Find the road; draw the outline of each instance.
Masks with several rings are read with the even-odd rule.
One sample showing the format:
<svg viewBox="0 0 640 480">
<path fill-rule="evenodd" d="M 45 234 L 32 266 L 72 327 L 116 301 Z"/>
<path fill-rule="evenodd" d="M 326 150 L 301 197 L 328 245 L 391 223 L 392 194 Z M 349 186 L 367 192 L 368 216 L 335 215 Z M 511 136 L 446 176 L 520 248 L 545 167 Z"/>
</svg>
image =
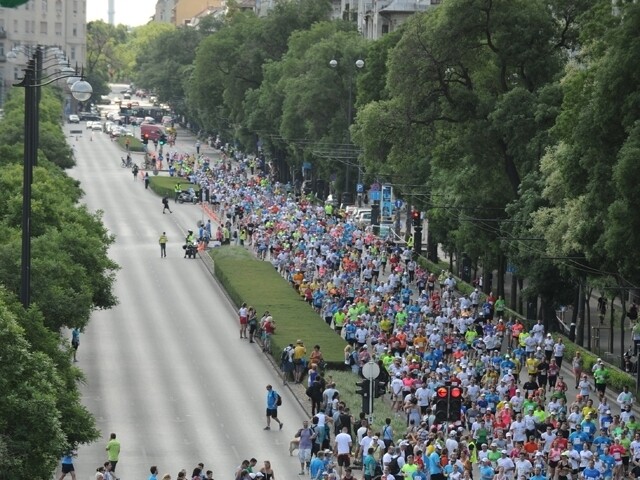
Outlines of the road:
<svg viewBox="0 0 640 480">
<path fill-rule="evenodd" d="M 218 476 L 228 478 L 244 458 L 270 459 L 277 474 L 297 472 L 297 461 L 288 455 L 288 441 L 306 416 L 289 391 L 281 391 L 277 375 L 257 347 L 239 339 L 235 310 L 199 260 L 183 259 L 182 242 L 186 228 L 192 228 L 202 215 L 198 206 L 170 204 L 175 213 L 163 215 L 160 199 L 120 166 L 121 152 L 106 134 L 83 135 L 77 140 L 69 137 L 76 150 L 77 166 L 69 174 L 81 181 L 89 211 L 104 210 L 104 224 L 117 239 L 109 254 L 121 267 L 115 288 L 120 304 L 112 310 L 95 312 L 82 337 L 77 360 L 87 379 L 82 391 L 85 405 L 95 414 L 103 438 L 94 444 L 80 449 L 76 464 L 79 479 L 87 479 L 106 458 L 104 449 L 110 432 L 116 432 L 123 446 L 116 474 L 124 480 L 148 478 L 150 465 L 158 465 L 161 476 L 166 472 L 174 476 L 184 467 L 190 473 L 200 460 Z M 280 417 L 285 425 L 283 430 L 263 431 L 267 382 L 275 385 L 284 398 Z M 158 237 L 165 230 L 169 238 L 168 258 L 160 259 Z"/>
</svg>

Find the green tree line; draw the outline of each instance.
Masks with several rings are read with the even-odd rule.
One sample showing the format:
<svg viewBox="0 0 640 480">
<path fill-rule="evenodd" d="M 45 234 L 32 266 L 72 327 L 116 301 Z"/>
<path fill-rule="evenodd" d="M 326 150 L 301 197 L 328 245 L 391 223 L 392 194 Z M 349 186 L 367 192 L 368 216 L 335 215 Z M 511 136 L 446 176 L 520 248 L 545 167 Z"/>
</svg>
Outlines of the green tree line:
<svg viewBox="0 0 640 480">
<path fill-rule="evenodd" d="M 3 194 L 0 198 L 0 340 L 2 347 L 0 371 L 0 470 L 2 478 L 29 478 L 49 480 L 63 453 L 100 437 L 93 417 L 82 404 L 78 384 L 84 380 L 82 372 L 71 362 L 69 335 L 63 333 L 68 329 L 86 327 L 92 310 L 113 307 L 118 302 L 113 292 L 113 283 L 118 266 L 107 257 L 107 250 L 114 240 L 102 223 L 101 213 L 91 213 L 80 203 L 83 193 L 78 182 L 69 177 L 63 169 L 74 166 L 73 153 L 67 144 L 61 127 L 62 111 L 62 94 L 52 88 L 43 88 L 40 109 L 40 142 L 32 189 L 32 257 L 31 280 L 32 304 L 26 311 L 18 300 L 20 283 L 23 156 L 24 90 L 13 88 L 5 105 L 5 117 L 0 123 L 0 184 Z"/>
<path fill-rule="evenodd" d="M 510 305 L 521 311 L 531 302 L 548 325 L 554 324 L 556 306 L 573 304 L 579 325 L 590 320 L 584 305 L 594 287 L 622 301 L 640 280 L 640 241 L 634 230 L 640 222 L 635 194 L 639 128 L 640 27 L 640 5 L 619 1 L 614 9 L 610 0 L 449 0 L 423 13 L 415 14 L 399 28 L 375 41 L 365 40 L 352 23 L 328 20 L 331 6 L 329 1 L 280 2 L 269 15 L 261 19 L 249 12 L 234 11 L 221 21 L 207 20 L 197 27 L 156 29 L 136 51 L 133 79 L 139 86 L 153 90 L 197 128 L 239 145 L 244 151 L 255 152 L 259 144 L 278 167 L 282 181 L 297 176 L 303 162 L 311 163 L 314 177 L 337 191 L 354 190 L 355 175 L 346 186 L 347 171 L 362 167 L 364 183 L 387 182 L 411 205 L 427 214 L 431 255 L 439 243 L 455 259 L 468 258 L 473 271 L 498 272 L 496 295 L 504 295 L 506 269 L 513 271 Z M 365 61 L 362 69 L 355 67 L 357 59 Z"/>
</svg>

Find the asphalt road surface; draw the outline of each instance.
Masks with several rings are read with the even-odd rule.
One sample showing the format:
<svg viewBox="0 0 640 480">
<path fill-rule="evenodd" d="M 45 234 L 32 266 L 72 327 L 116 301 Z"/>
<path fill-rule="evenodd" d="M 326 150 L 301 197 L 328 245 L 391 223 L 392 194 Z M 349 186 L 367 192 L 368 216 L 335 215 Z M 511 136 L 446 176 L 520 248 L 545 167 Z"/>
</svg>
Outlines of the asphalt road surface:
<svg viewBox="0 0 640 480">
<path fill-rule="evenodd" d="M 104 224 L 117 239 L 109 254 L 123 268 L 118 272 L 115 290 L 120 302 L 116 308 L 95 313 L 81 339 L 78 355 L 79 365 L 87 377 L 82 389 L 85 404 L 96 417 L 103 438 L 92 445 L 81 448 L 75 463 L 78 479 L 92 478 L 96 468 L 106 460 L 105 445 L 111 432 L 116 432 L 122 447 L 116 475 L 124 480 L 148 478 L 150 465 L 158 465 L 160 474 L 170 473 L 174 478 L 180 469 L 186 468 L 189 473 L 201 461 L 218 478 L 229 478 L 243 459 L 270 460 L 278 478 L 295 476 L 298 468 L 297 459 L 288 455 L 288 442 L 306 416 L 289 391 L 281 388 L 277 375 L 258 347 L 239 339 L 236 311 L 199 260 L 184 259 L 181 246 L 186 230 L 203 217 L 199 206 L 170 204 L 174 213 L 163 215 L 161 201 L 126 169 L 120 167 L 121 150 L 104 133 L 91 135 L 87 131 L 77 139 L 69 137 L 76 151 L 77 165 L 70 173 L 79 180 L 86 195 L 84 200 L 91 211 L 104 210 Z M 266 393 L 265 386 L 272 383 L 284 398 L 279 416 L 285 425 L 283 431 L 264 431 Z M 167 258 L 160 258 L 158 237 L 165 230 L 169 239 Z"/>
</svg>

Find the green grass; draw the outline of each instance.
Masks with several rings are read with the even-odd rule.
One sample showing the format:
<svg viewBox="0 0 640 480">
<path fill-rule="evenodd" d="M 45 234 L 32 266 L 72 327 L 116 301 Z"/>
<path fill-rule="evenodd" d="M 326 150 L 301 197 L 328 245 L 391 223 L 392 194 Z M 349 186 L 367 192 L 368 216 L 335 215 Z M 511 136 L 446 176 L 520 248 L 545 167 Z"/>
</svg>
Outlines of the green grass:
<svg viewBox="0 0 640 480">
<path fill-rule="evenodd" d="M 277 272 L 270 263 L 258 260 L 243 247 L 226 246 L 212 250 L 210 254 L 215 263 L 215 274 L 234 303 L 238 306 L 245 302 L 256 309 L 259 318 L 266 309 L 271 313 L 276 323 L 276 330 L 272 340 L 272 349 L 276 358 L 276 363 L 279 363 L 279 353 L 290 343 L 295 343 L 297 339 L 302 339 L 309 354 L 314 344 L 320 345 L 326 362 L 333 368 L 340 368 L 344 366 L 344 356 L 343 352 L 346 342 L 333 331 L 321 318 L 293 289 Z"/>
<path fill-rule="evenodd" d="M 182 191 L 187 190 L 192 187 L 197 193 L 200 189 L 200 186 L 196 184 L 191 184 L 183 178 L 157 175 L 159 176 L 152 176 L 150 182 L 150 187 L 154 192 L 160 196 L 165 196 L 174 197 L 174 186 L 179 183 L 182 187 Z"/>
<path fill-rule="evenodd" d="M 336 382 L 336 387 L 340 393 L 340 398 L 350 409 L 353 415 L 357 418 L 362 406 L 362 397 L 355 393 L 356 386 L 356 382 L 360 382 L 364 379 L 348 370 L 327 370 L 324 378 L 331 379 Z M 394 434 L 394 441 L 403 437 L 406 431 L 406 415 L 403 413 L 397 416 L 391 409 L 391 403 L 389 399 L 389 392 L 382 398 L 374 399 L 373 428 L 376 433 L 381 434 L 386 418 L 391 418 L 391 424 Z"/>
<path fill-rule="evenodd" d="M 138 138 L 129 136 L 119 136 L 116 140 L 122 149 L 126 150 L 126 143 L 125 143 L 128 138 L 130 145 L 129 150 L 132 152 L 143 152 L 144 150 L 142 142 Z"/>
</svg>

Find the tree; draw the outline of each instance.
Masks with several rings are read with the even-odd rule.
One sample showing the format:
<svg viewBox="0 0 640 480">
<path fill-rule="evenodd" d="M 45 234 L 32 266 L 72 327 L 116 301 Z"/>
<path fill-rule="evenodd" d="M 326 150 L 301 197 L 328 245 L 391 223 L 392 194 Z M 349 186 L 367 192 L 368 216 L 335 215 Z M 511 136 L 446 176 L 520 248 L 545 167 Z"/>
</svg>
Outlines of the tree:
<svg viewBox="0 0 640 480">
<path fill-rule="evenodd" d="M 179 112 L 184 112 L 185 80 L 190 75 L 197 48 L 203 38 L 200 30 L 187 27 L 163 31 L 141 47 L 136 60 L 136 71 L 134 78 L 136 85 L 154 92 L 158 95 L 159 100 L 170 105 Z"/>
<path fill-rule="evenodd" d="M 550 138 L 537 133 L 553 124 L 554 116 L 535 114 L 549 109 L 546 103 L 554 97 L 545 96 L 545 87 L 559 79 L 569 51 L 574 45 L 577 18 L 585 8 L 580 1 L 511 1 L 466 0 L 457 2 L 446 2 L 436 9 L 411 17 L 405 25 L 400 41 L 389 54 L 387 80 L 388 98 L 380 101 L 380 109 L 369 104 L 358 118 L 359 143 L 364 147 L 364 159 L 368 167 L 379 165 L 381 155 L 388 151 L 386 172 L 394 172 L 389 178 L 402 184 L 412 184 L 420 195 L 415 202 L 423 209 L 429 209 L 430 228 L 447 235 L 437 239 L 456 251 L 468 253 L 473 259 L 482 258 L 486 271 L 505 264 L 497 237 L 501 235 L 500 223 L 505 217 L 504 208 L 518 197 L 523 177 L 536 168 Z M 386 133 L 385 140 L 373 138 L 381 132 Z"/>
<path fill-rule="evenodd" d="M 86 79 L 92 86 L 94 99 L 109 93 L 108 82 L 114 81 L 124 78 L 125 62 L 122 56 L 121 46 L 126 45 L 129 40 L 130 35 L 125 25 L 114 26 L 100 20 L 87 23 L 87 50 L 85 70 Z"/>
<path fill-rule="evenodd" d="M 0 469 L 7 478 L 23 478 L 50 479 L 53 471 L 64 448 L 70 447 L 66 442 L 60 420 L 60 415 L 56 405 L 57 393 L 63 385 L 49 357 L 39 351 L 32 351 L 15 316 L 4 304 L 0 304 L 0 340 L 3 346 L 3 356 L 6 361 L 0 362 L 0 388 L 4 394 L 0 398 L 0 441 Z"/>
</svg>

